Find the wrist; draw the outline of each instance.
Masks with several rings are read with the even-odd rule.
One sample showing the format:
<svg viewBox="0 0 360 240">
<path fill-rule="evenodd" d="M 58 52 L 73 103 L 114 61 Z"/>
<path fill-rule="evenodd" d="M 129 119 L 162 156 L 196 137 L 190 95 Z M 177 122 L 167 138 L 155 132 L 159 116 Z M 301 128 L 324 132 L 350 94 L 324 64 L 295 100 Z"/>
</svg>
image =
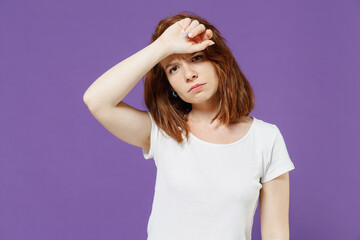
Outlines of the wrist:
<svg viewBox="0 0 360 240">
<path fill-rule="evenodd" d="M 169 44 L 165 41 L 159 37 L 160 38 L 158 38 L 152 43 L 156 46 L 163 58 L 165 58 L 170 55 L 173 54 L 172 50 Z"/>
</svg>

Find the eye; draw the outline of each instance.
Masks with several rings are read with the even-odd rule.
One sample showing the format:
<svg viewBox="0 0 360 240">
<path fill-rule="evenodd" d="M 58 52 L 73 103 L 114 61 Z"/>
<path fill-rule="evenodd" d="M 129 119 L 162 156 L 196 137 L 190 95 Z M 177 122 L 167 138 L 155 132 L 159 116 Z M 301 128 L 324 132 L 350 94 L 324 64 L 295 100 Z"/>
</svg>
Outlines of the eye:
<svg viewBox="0 0 360 240">
<path fill-rule="evenodd" d="M 194 59 L 200 57 L 198 60 L 204 57 L 202 56 L 204 55 L 198 55 L 193 58 Z"/>
<path fill-rule="evenodd" d="M 198 61 L 203 58 L 203 55 L 198 55 L 194 57 L 192 58 L 194 59 L 198 59 L 193 61 Z M 177 68 L 179 66 L 176 66 L 172 68 L 169 70 L 169 73 L 173 73 L 172 70 Z"/>
<path fill-rule="evenodd" d="M 172 68 L 168 71 L 171 73 L 172 73 L 172 70 L 177 67 L 177 66 Z"/>
</svg>

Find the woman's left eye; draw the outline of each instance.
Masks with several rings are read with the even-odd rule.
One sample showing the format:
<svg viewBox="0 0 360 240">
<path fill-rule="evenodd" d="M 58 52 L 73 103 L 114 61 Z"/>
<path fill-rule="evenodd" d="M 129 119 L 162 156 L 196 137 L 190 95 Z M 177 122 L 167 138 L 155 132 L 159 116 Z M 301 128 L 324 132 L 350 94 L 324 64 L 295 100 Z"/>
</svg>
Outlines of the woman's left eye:
<svg viewBox="0 0 360 240">
<path fill-rule="evenodd" d="M 204 56 L 200 55 L 198 55 L 193 58 L 194 59 L 200 57 L 199 59 L 200 59 Z"/>
<path fill-rule="evenodd" d="M 204 57 L 203 55 L 198 55 L 194 57 L 193 58 L 193 59 L 197 59 L 193 61 L 197 61 Z M 169 73 L 173 73 L 173 71 L 171 71 L 175 69 L 175 71 L 177 66 L 174 67 L 169 70 Z"/>
</svg>

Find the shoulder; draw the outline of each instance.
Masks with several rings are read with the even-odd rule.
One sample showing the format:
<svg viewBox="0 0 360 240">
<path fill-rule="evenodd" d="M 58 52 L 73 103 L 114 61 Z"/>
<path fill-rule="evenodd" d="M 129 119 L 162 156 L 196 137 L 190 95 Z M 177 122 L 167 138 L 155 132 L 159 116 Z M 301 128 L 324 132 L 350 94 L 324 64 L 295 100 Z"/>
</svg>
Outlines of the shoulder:
<svg viewBox="0 0 360 240">
<path fill-rule="evenodd" d="M 261 119 L 255 118 L 255 122 L 254 123 L 256 124 L 255 131 L 258 136 L 262 139 L 267 141 L 271 141 L 274 139 L 276 135 L 279 130 L 277 126 L 273 123 L 265 121 Z"/>
</svg>

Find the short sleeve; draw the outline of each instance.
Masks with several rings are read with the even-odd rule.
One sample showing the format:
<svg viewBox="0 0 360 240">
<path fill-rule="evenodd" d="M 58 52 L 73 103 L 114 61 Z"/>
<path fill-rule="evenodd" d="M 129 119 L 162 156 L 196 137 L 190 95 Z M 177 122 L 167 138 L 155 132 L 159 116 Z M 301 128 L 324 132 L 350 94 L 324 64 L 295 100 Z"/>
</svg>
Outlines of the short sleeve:
<svg viewBox="0 0 360 240">
<path fill-rule="evenodd" d="M 291 170 L 295 169 L 294 165 L 289 156 L 285 142 L 283 137 L 278 127 L 274 124 L 275 128 L 275 137 L 271 145 L 265 166 L 264 165 L 263 176 L 260 181 L 262 183 L 267 182 Z"/>
<path fill-rule="evenodd" d="M 150 117 L 152 125 L 151 131 L 150 144 L 150 148 L 149 150 L 142 148 L 143 155 L 145 159 L 149 159 L 154 157 L 155 150 L 157 141 L 157 136 L 158 128 L 153 119 L 150 112 L 148 110 L 147 112 Z"/>
</svg>

